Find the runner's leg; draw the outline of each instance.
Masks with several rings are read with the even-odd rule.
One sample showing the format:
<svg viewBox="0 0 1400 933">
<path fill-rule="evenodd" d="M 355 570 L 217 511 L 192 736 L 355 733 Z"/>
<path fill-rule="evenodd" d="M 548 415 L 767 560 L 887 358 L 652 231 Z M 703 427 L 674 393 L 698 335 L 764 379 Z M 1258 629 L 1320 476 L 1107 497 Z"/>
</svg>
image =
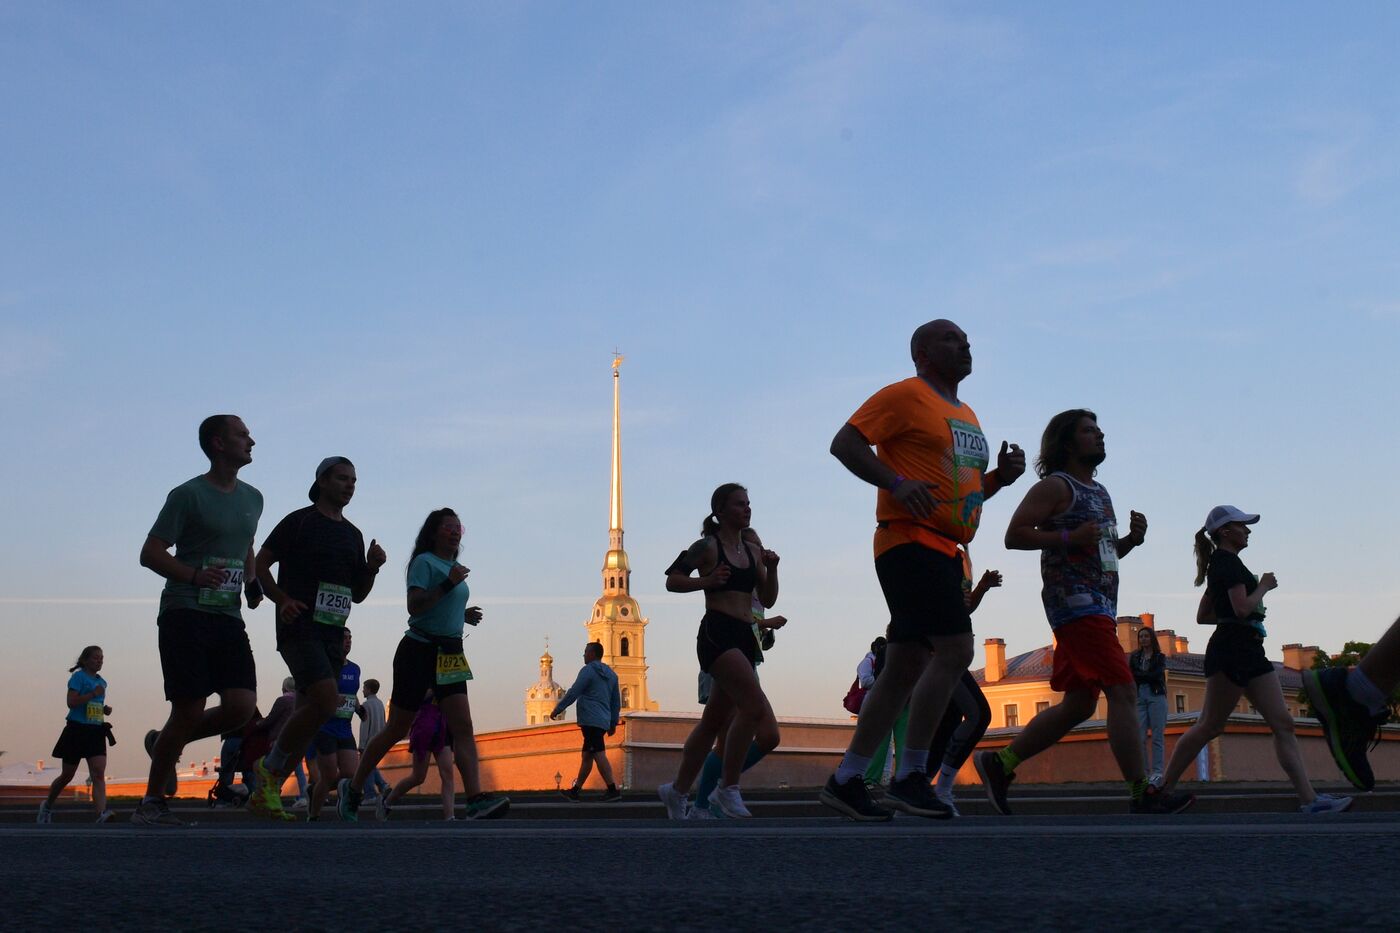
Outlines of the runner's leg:
<svg viewBox="0 0 1400 933">
<path fill-rule="evenodd" d="M 1169 759 L 1162 778 L 1162 787 L 1165 792 L 1174 789 L 1181 776 L 1195 760 L 1201 748 L 1222 732 L 1230 714 L 1234 711 L 1245 690 L 1231 681 L 1224 673 L 1216 672 L 1207 679 L 1205 697 L 1197 721 L 1178 741 Z"/>
<path fill-rule="evenodd" d="M 1103 689 L 1107 705 L 1107 735 L 1108 743 L 1125 781 L 1135 785 L 1146 777 L 1142 758 L 1144 750 L 1136 710 L 1135 686 L 1131 682 L 1110 685 Z M 1133 793 L 1138 793 L 1142 790 L 1139 784 Z"/>
<path fill-rule="evenodd" d="M 464 791 L 469 801 L 481 793 L 479 774 L 478 756 L 468 695 L 464 692 L 444 697 L 439 703 L 453 739 L 452 751 L 455 757 L 456 767 L 462 778 Z"/>
<path fill-rule="evenodd" d="M 369 742 L 364 751 L 354 775 L 350 781 L 350 788 L 361 792 L 365 782 L 369 775 L 393 746 L 407 736 L 410 730 L 416 710 L 405 710 L 396 705 L 390 709 L 384 729 Z"/>
<path fill-rule="evenodd" d="M 453 820 L 455 816 L 455 780 L 453 772 L 454 759 L 455 755 L 452 747 L 445 746 L 434 753 L 440 780 L 441 801 L 444 820 Z"/>
<path fill-rule="evenodd" d="M 1251 679 L 1244 689 L 1244 694 L 1272 731 L 1276 757 L 1293 786 L 1301 804 L 1306 805 L 1312 803 L 1317 796 L 1308 777 L 1296 737 L 1294 720 L 1287 707 L 1277 673 L 1271 672 Z"/>
<path fill-rule="evenodd" d="M 91 792 L 94 809 L 100 816 L 107 808 L 107 794 L 105 780 L 105 775 L 107 760 L 107 755 L 92 756 L 87 761 L 92 787 Z"/>
<path fill-rule="evenodd" d="M 48 807 L 53 807 L 62 792 L 71 782 L 82 759 L 73 759 L 70 761 L 66 760 L 61 763 L 60 772 L 51 783 L 46 801 Z"/>
</svg>

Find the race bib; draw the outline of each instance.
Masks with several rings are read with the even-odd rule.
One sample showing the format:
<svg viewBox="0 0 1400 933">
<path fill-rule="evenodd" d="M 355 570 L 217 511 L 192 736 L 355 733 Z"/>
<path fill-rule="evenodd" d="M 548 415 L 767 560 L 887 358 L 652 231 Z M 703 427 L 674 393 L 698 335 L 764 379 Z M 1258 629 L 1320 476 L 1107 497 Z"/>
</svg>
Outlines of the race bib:
<svg viewBox="0 0 1400 933">
<path fill-rule="evenodd" d="M 199 590 L 198 601 L 199 605 L 223 608 L 238 607 L 240 603 L 240 595 L 244 582 L 244 561 L 239 559 L 225 558 L 206 558 L 203 564 L 203 569 L 222 569 L 227 572 L 225 581 L 216 588 L 203 588 Z"/>
<path fill-rule="evenodd" d="M 313 618 L 318 623 L 340 627 L 345 625 L 352 606 L 352 593 L 350 588 L 328 583 L 320 583 L 316 596 Z"/>
<path fill-rule="evenodd" d="M 341 719 L 353 719 L 357 705 L 355 694 L 340 694 L 340 703 L 336 711 L 335 716 Z"/>
<path fill-rule="evenodd" d="M 474 678 L 464 654 L 460 652 L 448 653 L 440 650 L 436 659 L 436 684 L 444 685 L 465 682 Z"/>
<path fill-rule="evenodd" d="M 1259 618 L 1261 620 L 1267 616 L 1267 610 L 1262 600 L 1256 605 L 1255 613 Z M 1253 574 L 1254 579 L 1257 587 L 1259 580 L 1259 575 Z"/>
<path fill-rule="evenodd" d="M 1119 572 L 1116 523 L 1109 523 L 1101 526 L 1098 546 L 1101 569 L 1106 572 Z"/>
<path fill-rule="evenodd" d="M 104 704 L 101 702 L 87 702 L 85 712 L 87 722 L 91 724 L 101 724 L 104 720 Z"/>
<path fill-rule="evenodd" d="M 953 462 L 954 468 L 970 468 L 985 473 L 989 463 L 989 450 L 987 441 L 981 429 L 975 424 L 955 419 L 947 419 L 952 441 Z"/>
</svg>

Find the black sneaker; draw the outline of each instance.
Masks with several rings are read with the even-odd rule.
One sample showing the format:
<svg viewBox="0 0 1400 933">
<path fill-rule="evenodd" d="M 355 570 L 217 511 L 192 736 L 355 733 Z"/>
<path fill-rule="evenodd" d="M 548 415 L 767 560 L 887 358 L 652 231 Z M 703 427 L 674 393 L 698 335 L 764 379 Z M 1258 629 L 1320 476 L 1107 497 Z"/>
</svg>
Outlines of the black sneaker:
<svg viewBox="0 0 1400 933">
<path fill-rule="evenodd" d="M 579 789 L 572 786 L 567 789 L 560 789 L 560 795 L 572 802 L 578 802 L 580 798 Z"/>
<path fill-rule="evenodd" d="M 870 796 L 864 782 L 859 777 L 853 778 L 844 784 L 838 784 L 834 775 L 829 778 L 818 799 L 824 804 L 836 810 L 852 820 L 874 822 L 892 820 L 893 813 L 875 803 Z"/>
<path fill-rule="evenodd" d="M 1003 815 L 1012 815 L 1007 797 L 1010 784 L 1015 780 L 1014 774 L 1005 771 L 998 753 L 993 751 L 983 751 L 976 754 L 974 758 L 976 770 L 981 778 L 989 801 L 996 811 Z"/>
<path fill-rule="evenodd" d="M 1196 795 L 1184 792 L 1168 792 L 1149 784 L 1141 798 L 1130 802 L 1130 814 L 1163 814 L 1167 815 L 1180 813 L 1192 806 L 1196 800 Z"/>
<path fill-rule="evenodd" d="M 1303 672 L 1303 680 L 1313 714 L 1321 723 L 1328 746 L 1343 775 L 1358 789 L 1371 792 L 1376 782 L 1368 758 L 1368 743 L 1373 749 L 1380 736 L 1380 726 L 1387 722 L 1389 710 L 1376 716 L 1350 696 L 1346 688 L 1349 670 L 1344 668 L 1326 668 Z"/>
<path fill-rule="evenodd" d="M 904 778 L 892 780 L 885 798 L 886 803 L 896 809 L 915 815 L 935 819 L 950 819 L 953 815 L 952 809 L 934 795 L 927 775 L 922 772 L 912 772 Z"/>
<path fill-rule="evenodd" d="M 615 786 L 606 789 L 602 798 L 603 802 L 618 802 L 622 800 L 622 796 L 619 789 Z"/>
</svg>

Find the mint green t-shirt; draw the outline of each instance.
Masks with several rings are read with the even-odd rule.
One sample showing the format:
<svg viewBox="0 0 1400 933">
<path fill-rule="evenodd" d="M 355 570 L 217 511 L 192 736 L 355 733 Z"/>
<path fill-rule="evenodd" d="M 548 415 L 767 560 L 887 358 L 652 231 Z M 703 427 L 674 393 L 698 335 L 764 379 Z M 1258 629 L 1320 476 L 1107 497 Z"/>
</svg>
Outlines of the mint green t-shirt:
<svg viewBox="0 0 1400 933">
<path fill-rule="evenodd" d="M 186 582 L 167 581 L 161 597 L 160 613 L 175 609 L 190 609 L 226 615 L 241 620 L 242 595 L 246 573 L 251 580 L 255 568 L 244 566 L 263 507 L 263 496 L 257 489 L 239 480 L 232 492 L 221 492 L 202 476 L 198 476 L 172 489 L 149 534 L 159 540 L 174 547 L 176 560 L 193 569 L 214 566 L 230 569 L 230 578 L 221 589 L 200 589 Z"/>
<path fill-rule="evenodd" d="M 409 618 L 410 631 L 406 633 L 412 636 L 423 633 L 436 636 L 457 637 L 463 633 L 465 610 L 470 597 L 470 589 L 463 579 L 426 612 Z M 444 560 L 428 551 L 414 558 L 410 564 L 407 576 L 407 587 L 428 590 L 438 587 L 448 576 L 455 562 Z"/>
</svg>

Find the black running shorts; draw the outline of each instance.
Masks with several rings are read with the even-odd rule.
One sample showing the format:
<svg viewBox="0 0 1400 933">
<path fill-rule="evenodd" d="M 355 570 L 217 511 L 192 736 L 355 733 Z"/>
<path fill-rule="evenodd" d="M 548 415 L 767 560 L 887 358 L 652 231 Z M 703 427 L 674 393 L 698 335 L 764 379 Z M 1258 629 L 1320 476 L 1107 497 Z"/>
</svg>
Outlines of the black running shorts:
<svg viewBox="0 0 1400 933">
<path fill-rule="evenodd" d="M 583 736 L 582 753 L 588 753 L 601 752 L 605 750 L 605 738 L 606 730 L 597 727 L 582 725 L 580 727 Z"/>
<path fill-rule="evenodd" d="M 1238 623 L 1221 623 L 1209 640 L 1204 658 L 1204 673 L 1207 678 L 1216 673 L 1224 674 L 1235 686 L 1246 687 L 1255 677 L 1276 672 L 1275 668 L 1266 656 L 1263 643 L 1263 636 L 1250 626 Z"/>
<path fill-rule="evenodd" d="M 326 634 L 334 637 L 323 637 L 317 633 L 282 640 L 277 648 L 286 663 L 299 692 L 304 693 L 312 684 L 327 680 L 338 682 L 339 675 L 345 663 L 343 629 L 321 626 L 329 630 Z"/>
<path fill-rule="evenodd" d="M 891 615 L 887 637 L 890 642 L 926 641 L 931 638 L 971 634 L 971 618 L 963 594 L 963 573 L 961 560 L 915 543 L 906 543 L 891 548 L 875 558 L 875 569 Z"/>
<path fill-rule="evenodd" d="M 255 663 L 243 621 L 226 615 L 185 608 L 172 608 L 161 614 L 158 620 L 158 644 L 166 698 L 170 701 L 201 699 L 232 689 L 256 690 Z"/>
<path fill-rule="evenodd" d="M 702 619 L 697 636 L 697 655 L 701 670 L 709 674 L 712 663 L 728 650 L 735 649 L 741 651 L 750 665 L 754 663 L 756 652 L 756 644 L 751 621 L 740 619 L 721 612 L 711 610 L 706 612 Z"/>
<path fill-rule="evenodd" d="M 430 689 L 438 700 L 448 696 L 467 693 L 466 682 L 438 685 L 436 681 L 438 647 L 435 643 L 422 641 L 406 634 L 401 639 L 393 660 L 393 688 L 391 698 L 391 707 L 414 713 L 422 706 L 427 693 Z M 456 643 L 460 652 L 460 638 Z"/>
</svg>

